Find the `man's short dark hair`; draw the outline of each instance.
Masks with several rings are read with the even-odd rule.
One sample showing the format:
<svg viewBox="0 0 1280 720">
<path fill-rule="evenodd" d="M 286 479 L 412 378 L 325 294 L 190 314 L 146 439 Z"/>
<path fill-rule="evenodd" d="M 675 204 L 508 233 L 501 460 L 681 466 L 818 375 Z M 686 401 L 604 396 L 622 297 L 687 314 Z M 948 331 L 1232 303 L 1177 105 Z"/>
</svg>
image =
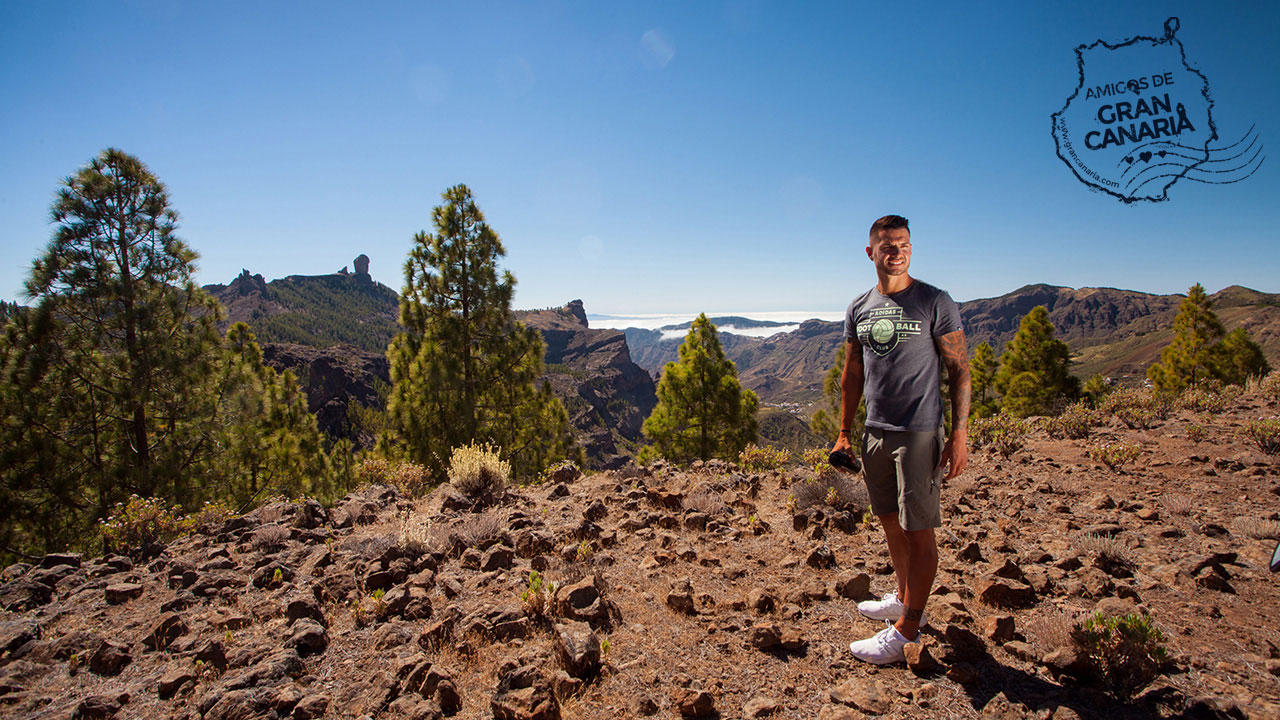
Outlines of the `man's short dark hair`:
<svg viewBox="0 0 1280 720">
<path fill-rule="evenodd" d="M 910 232 L 909 225 L 909 221 L 904 217 L 897 215 L 886 215 L 876 220 L 872 225 L 870 229 L 870 237 L 875 238 L 880 231 L 896 229 L 905 229 Z"/>
</svg>

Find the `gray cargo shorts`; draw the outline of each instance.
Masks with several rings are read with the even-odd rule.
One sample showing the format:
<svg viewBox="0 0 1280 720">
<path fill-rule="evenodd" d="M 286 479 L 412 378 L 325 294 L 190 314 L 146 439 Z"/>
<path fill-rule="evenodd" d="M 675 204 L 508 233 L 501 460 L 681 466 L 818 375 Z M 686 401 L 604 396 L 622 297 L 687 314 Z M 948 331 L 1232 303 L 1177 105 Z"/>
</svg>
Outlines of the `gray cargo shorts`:
<svg viewBox="0 0 1280 720">
<path fill-rule="evenodd" d="M 878 516 L 898 513 L 900 526 L 909 531 L 941 527 L 940 504 L 941 469 L 939 465 L 945 441 L 944 429 L 940 427 L 935 431 L 899 431 L 868 427 L 864 431 L 862 454 L 865 480 L 872 513 Z"/>
</svg>

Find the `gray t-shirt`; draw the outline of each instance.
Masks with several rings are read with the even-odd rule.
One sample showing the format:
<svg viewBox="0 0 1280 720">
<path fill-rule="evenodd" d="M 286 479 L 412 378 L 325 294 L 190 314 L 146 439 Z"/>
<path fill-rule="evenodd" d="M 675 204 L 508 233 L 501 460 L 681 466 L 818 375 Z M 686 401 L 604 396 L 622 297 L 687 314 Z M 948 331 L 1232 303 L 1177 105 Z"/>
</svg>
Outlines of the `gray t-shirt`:
<svg viewBox="0 0 1280 720">
<path fill-rule="evenodd" d="M 874 287 L 854 300 L 847 310 L 844 328 L 845 339 L 861 349 L 864 371 L 864 393 L 867 405 L 867 426 L 893 430 L 933 431 L 943 424 L 940 384 L 940 357 L 934 340 L 962 328 L 958 304 L 944 291 L 915 278 L 906 289 L 891 295 L 883 295 Z"/>
</svg>

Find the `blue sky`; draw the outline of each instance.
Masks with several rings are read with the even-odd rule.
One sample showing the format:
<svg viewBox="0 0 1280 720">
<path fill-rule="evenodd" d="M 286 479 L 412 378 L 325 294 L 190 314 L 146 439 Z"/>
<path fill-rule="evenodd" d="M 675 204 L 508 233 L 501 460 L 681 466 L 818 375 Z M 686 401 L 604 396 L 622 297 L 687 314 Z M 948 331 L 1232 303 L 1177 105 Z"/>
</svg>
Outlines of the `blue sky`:
<svg viewBox="0 0 1280 720">
<path fill-rule="evenodd" d="M 51 237 L 48 208 L 59 182 L 108 145 L 136 154 L 168 185 L 184 239 L 200 253 L 200 282 L 229 282 L 243 267 L 268 277 L 332 272 L 366 252 L 377 280 L 399 289 L 403 259 L 446 186 L 465 182 L 507 247 L 506 266 L 518 277 L 516 307 L 544 307 L 581 297 L 591 314 L 841 310 L 875 278 L 862 250 L 870 221 L 891 211 L 912 219 L 915 275 L 947 289 L 959 300 L 998 295 L 1029 283 L 1119 287 L 1167 294 L 1201 281 L 1211 292 L 1231 283 L 1280 293 L 1280 43 L 1280 12 L 1275 3 L 903 3 L 640 2 L 186 3 L 145 1 L 0 4 L 0 253 L 0 297 L 18 300 L 29 265 Z M 1252 126 L 1271 156 L 1251 178 L 1228 186 L 1179 181 L 1165 203 L 1126 204 L 1086 188 L 1056 156 L 1050 118 L 1076 87 L 1075 46 L 1159 33 L 1173 14 L 1188 58 L 1209 79 L 1220 137 L 1239 138 Z"/>
</svg>

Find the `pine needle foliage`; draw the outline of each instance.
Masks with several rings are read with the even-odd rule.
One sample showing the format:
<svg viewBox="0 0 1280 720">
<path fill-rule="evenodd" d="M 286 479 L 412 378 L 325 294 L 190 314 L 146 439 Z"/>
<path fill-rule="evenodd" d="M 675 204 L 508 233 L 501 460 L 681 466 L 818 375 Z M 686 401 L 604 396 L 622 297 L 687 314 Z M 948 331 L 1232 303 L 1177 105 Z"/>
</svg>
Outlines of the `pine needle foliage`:
<svg viewBox="0 0 1280 720">
<path fill-rule="evenodd" d="M 1002 410 L 1015 417 L 1050 414 L 1065 401 L 1074 400 L 1079 394 L 1079 381 L 1069 373 L 1070 351 L 1066 343 L 1054 337 L 1054 329 L 1045 306 L 1037 306 L 1022 318 L 1018 332 L 1006 346 L 1000 358 L 1000 366 L 994 378 L 995 387 L 1003 395 Z"/>
<path fill-rule="evenodd" d="M 304 495 L 328 499 L 336 494 L 316 418 L 308 409 L 307 400 L 291 370 L 280 374 L 264 363 L 253 333 L 245 323 L 235 323 L 228 330 L 226 338 L 227 350 L 221 396 L 222 452 L 216 459 L 220 486 L 213 489 L 213 496 L 228 500 L 237 508 L 246 508 L 260 498 L 273 495 L 296 497 Z"/>
<path fill-rule="evenodd" d="M 1191 287 L 1180 305 L 1174 324 L 1174 338 L 1161 352 L 1161 360 L 1148 368 L 1147 375 L 1158 393 L 1174 395 L 1211 379 L 1228 384 L 1243 385 L 1250 377 L 1266 375 L 1270 369 L 1261 349 L 1241 327 L 1228 334 L 1212 309 L 1212 303 L 1199 283 Z"/>
<path fill-rule="evenodd" d="M 437 483 L 444 480 L 451 448 L 478 442 L 500 446 L 519 477 L 530 477 L 568 454 L 573 445 L 567 413 L 547 382 L 535 384 L 544 369 L 544 347 L 539 332 L 513 319 L 510 307 L 516 281 L 510 272 L 499 273 L 496 261 L 506 253 L 496 232 L 488 225 L 465 184 L 444 191 L 442 204 L 432 210 L 434 233 L 419 232 L 404 267 L 405 281 L 399 305 L 402 330 L 387 349 L 393 385 L 388 402 L 386 427 L 378 443 L 384 454 L 422 464 Z"/>
<path fill-rule="evenodd" d="M 643 425 L 642 430 L 661 456 L 677 462 L 709 459 L 716 457 L 734 459 L 756 435 L 758 399 L 754 392 L 740 388 L 734 363 L 725 356 L 715 326 L 702 313 L 693 323 L 678 351 L 679 362 L 667 362 L 657 389 L 658 404 Z"/>
</svg>

